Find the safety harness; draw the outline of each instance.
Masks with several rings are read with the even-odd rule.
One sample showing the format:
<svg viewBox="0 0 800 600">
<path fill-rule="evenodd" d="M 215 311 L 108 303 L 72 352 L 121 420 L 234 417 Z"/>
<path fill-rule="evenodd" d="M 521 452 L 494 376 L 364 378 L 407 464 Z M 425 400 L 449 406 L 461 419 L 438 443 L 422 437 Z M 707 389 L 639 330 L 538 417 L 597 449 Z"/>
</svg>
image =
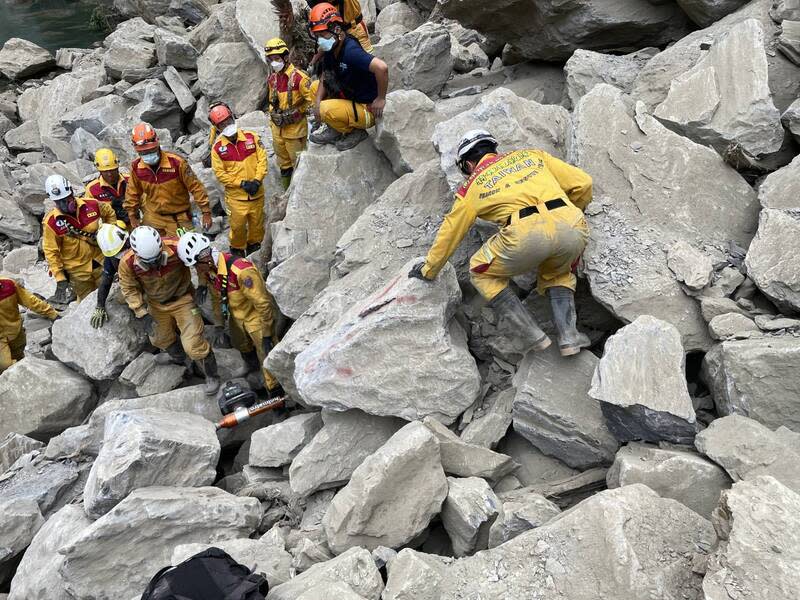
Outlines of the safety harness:
<svg viewBox="0 0 800 600">
<path fill-rule="evenodd" d="M 287 83 L 287 109 L 280 109 L 280 97 L 277 88 L 277 73 L 273 73 L 270 77 L 270 85 L 271 93 L 269 103 L 271 105 L 270 116 L 271 120 L 276 126 L 281 127 L 299 122 L 303 117 L 303 112 L 293 108 L 293 93 L 296 86 L 298 89 L 302 81 L 301 75 L 295 70 Z"/>
<path fill-rule="evenodd" d="M 224 254 L 221 253 L 217 266 L 217 277 L 219 277 L 220 283 L 221 309 L 223 320 L 227 321 L 230 315 L 229 304 L 229 273 L 236 257 L 232 256 L 228 259 L 224 259 Z"/>
<path fill-rule="evenodd" d="M 56 217 L 56 225 L 67 229 L 67 234 L 73 237 L 87 242 L 97 247 L 96 234 L 87 232 L 86 232 L 72 225 L 66 218 Z"/>
</svg>

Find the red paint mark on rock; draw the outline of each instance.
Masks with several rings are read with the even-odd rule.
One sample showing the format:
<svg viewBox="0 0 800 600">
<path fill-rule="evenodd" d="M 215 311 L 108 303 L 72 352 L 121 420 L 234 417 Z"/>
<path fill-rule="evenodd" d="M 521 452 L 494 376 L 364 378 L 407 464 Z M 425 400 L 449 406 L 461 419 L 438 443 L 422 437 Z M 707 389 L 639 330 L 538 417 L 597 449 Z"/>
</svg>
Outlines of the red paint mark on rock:
<svg viewBox="0 0 800 600">
<path fill-rule="evenodd" d="M 353 373 L 353 369 L 348 367 L 338 367 L 336 370 L 338 376 L 343 377 L 352 377 Z"/>
<path fill-rule="evenodd" d="M 395 298 L 395 302 L 402 304 L 412 304 L 418 302 L 418 297 L 414 295 L 406 295 L 404 296 L 399 296 Z"/>
</svg>

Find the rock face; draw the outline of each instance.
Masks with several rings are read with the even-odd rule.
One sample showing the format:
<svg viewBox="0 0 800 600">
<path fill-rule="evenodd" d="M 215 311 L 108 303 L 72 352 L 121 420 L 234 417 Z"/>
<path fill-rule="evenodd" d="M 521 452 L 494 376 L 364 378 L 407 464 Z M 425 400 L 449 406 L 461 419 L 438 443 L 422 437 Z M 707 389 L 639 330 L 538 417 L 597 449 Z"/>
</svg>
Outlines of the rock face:
<svg viewBox="0 0 800 600">
<path fill-rule="evenodd" d="M 322 420 L 318 412 L 296 415 L 285 420 L 257 431 L 252 435 L 249 458 L 249 464 L 260 467 L 278 467 L 290 463 L 305 445 L 309 443 L 322 426 Z"/>
<path fill-rule="evenodd" d="M 235 23 L 249 46 L 248 53 L 253 56 L 258 56 L 266 65 L 266 59 L 263 54 L 264 42 L 274 37 L 281 37 L 281 32 L 277 18 L 274 14 L 269 0 L 235 0 Z"/>
<path fill-rule="evenodd" d="M 0 501 L 0 541 L 0 580 L 6 579 L 5 571 L 13 569 L 12 562 L 30 543 L 34 536 L 44 523 L 42 515 L 36 502 L 31 499 L 21 498 L 10 498 Z"/>
<path fill-rule="evenodd" d="M 377 122 L 375 142 L 377 148 L 387 156 L 395 173 L 401 175 L 412 171 L 428 161 L 438 158 L 430 138 L 434 127 L 441 119 L 434 102 L 418 89 L 396 90 L 387 95 L 387 102 L 383 117 Z M 398 3 L 390 6 L 407 6 L 404 4 Z"/>
<path fill-rule="evenodd" d="M 800 310 L 800 275 L 783 260 L 787 253 L 792 253 L 799 249 L 798 234 L 800 230 L 800 209 L 781 210 L 768 208 L 761 212 L 758 231 L 752 243 L 746 259 L 748 273 L 759 288 L 766 295 L 781 309 L 794 312 Z"/>
<path fill-rule="evenodd" d="M 292 490 L 302 496 L 307 496 L 317 491 L 341 485 L 347 482 L 354 471 L 365 459 L 379 449 L 398 430 L 406 423 L 402 419 L 387 417 L 378 417 L 356 410 L 337 412 L 323 410 L 321 414 L 323 426 L 310 442 L 303 447 L 291 463 L 289 474 Z"/>
<path fill-rule="evenodd" d="M 589 92 L 599 83 L 606 83 L 629 93 L 637 75 L 646 62 L 657 53 L 657 49 L 645 49 L 628 55 L 620 56 L 578 49 L 572 55 L 563 67 L 566 75 L 568 97 L 574 107 L 582 97 Z"/>
<path fill-rule="evenodd" d="M 263 62 L 252 52 L 246 43 L 225 43 L 214 44 L 200 56 L 197 63 L 198 77 L 198 84 L 204 95 L 211 101 L 227 101 L 235 114 L 245 114 L 262 107 L 266 92 L 265 80 L 267 76 L 267 69 Z"/>
<path fill-rule="evenodd" d="M 681 8 L 690 18 L 695 23 L 701 27 L 706 27 L 717 21 L 740 8 L 747 3 L 748 0 L 677 0 L 678 4 Z"/>
<path fill-rule="evenodd" d="M 705 357 L 703 367 L 703 376 L 713 395 L 718 412 L 722 415 L 741 414 L 756 420 L 770 428 L 775 428 L 784 425 L 796 431 L 800 430 L 800 405 L 797 392 L 800 388 L 795 376 L 800 360 L 800 340 L 790 336 L 725 341 L 712 349 Z"/>
<path fill-rule="evenodd" d="M 106 419 L 103 445 L 89 475 L 84 494 L 85 509 L 89 516 L 96 519 L 104 515 L 135 489 L 155 485 L 186 487 L 210 485 L 215 479 L 220 447 L 213 425 L 201 416 L 154 409 L 112 412 Z"/>
<path fill-rule="evenodd" d="M 660 498 L 644 485 L 630 485 L 619 489 L 600 492 L 547 524 L 514 539 L 499 547 L 456 562 L 445 572 L 439 597 L 443 600 L 472 597 L 501 598 L 527 598 L 535 590 L 547 590 L 554 597 L 559 594 L 574 600 L 597 599 L 598 587 L 602 585 L 603 593 L 616 598 L 638 598 L 653 594 L 666 600 L 679 600 L 685 597 L 699 597 L 702 577 L 693 572 L 692 563 L 699 548 L 710 548 L 716 538 L 709 522 L 674 500 Z M 501 563 L 503 576 L 486 576 L 499 570 Z M 609 578 L 608 573 L 614 571 L 615 577 Z M 590 546 L 586 540 L 595 540 Z"/>
<path fill-rule="evenodd" d="M 174 548 L 182 544 L 195 543 L 210 543 L 246 537 L 256 528 L 261 516 L 260 503 L 254 498 L 239 498 L 215 488 L 184 488 L 150 487 L 136 490 L 108 513 L 83 530 L 59 550 L 65 559 L 59 570 L 68 591 L 74 598 L 83 600 L 128 598 L 142 591 L 153 574 L 169 563 Z"/>
<path fill-rule="evenodd" d="M 47 439 L 74 425 L 79 425 L 95 404 L 94 391 L 90 383 L 82 377 L 57 361 L 50 361 L 32 357 L 25 357 L 0 374 L 0 396 L 3 400 L 3 418 L 0 427 L 0 435 L 16 432 L 39 439 Z"/>
<path fill-rule="evenodd" d="M 442 508 L 442 522 L 452 542 L 454 555 L 458 557 L 463 557 L 488 547 L 489 533 L 491 527 L 502 510 L 500 502 L 485 480 L 477 477 L 463 478 L 447 477 L 448 493 Z"/>
<path fill-rule="evenodd" d="M 688 393 L 684 370 L 684 355 L 678 331 L 668 323 L 643 315 L 607 340 L 604 353 L 595 371 L 589 395 L 600 401 L 610 429 L 620 441 L 644 440 L 656 442 L 662 440 L 677 443 L 691 443 L 697 430 L 697 425 L 692 401 Z"/>
<path fill-rule="evenodd" d="M 47 70 L 55 66 L 55 58 L 49 51 L 27 40 L 18 38 L 10 38 L 4 44 L 0 52 L 0 71 L 7 79 L 18 80 L 25 79 L 42 71 Z"/>
<path fill-rule="evenodd" d="M 422 423 L 414 422 L 403 427 L 354 471 L 349 483 L 334 498 L 323 521 L 330 549 L 338 554 L 354 546 L 362 546 L 371 550 L 381 545 L 394 548 L 402 546 L 420 534 L 439 511 L 447 493 L 447 482 L 442 468 L 438 441 Z M 392 515 L 391 519 L 386 520 L 385 515 Z"/>
<path fill-rule="evenodd" d="M 646 485 L 662 497 L 675 499 L 707 519 L 711 519 L 711 513 L 718 506 L 720 493 L 730 487 L 731 479 L 719 466 L 694 453 L 680 450 L 670 450 L 634 443 L 621 448 L 607 476 L 608 485 L 610 489 L 637 483 Z"/>
<path fill-rule="evenodd" d="M 767 209 L 800 209 L 800 172 L 800 157 L 796 157 L 790 164 L 768 175 L 759 186 L 758 193 L 761 206 Z"/>
<path fill-rule="evenodd" d="M 589 386 L 598 361 L 592 353 L 585 351 L 568 361 L 563 359 L 555 349 L 543 352 L 529 353 L 520 364 L 514 379 L 516 391 L 513 406 L 513 426 L 515 431 L 548 456 L 552 456 L 575 468 L 584 469 L 611 463 L 619 443 L 612 435 L 605 422 L 599 402 L 589 396 Z"/>
<path fill-rule="evenodd" d="M 389 90 L 402 89 L 416 89 L 426 94 L 438 94 L 451 74 L 453 66 L 450 35 L 448 31 L 443 25 L 435 23 L 425 23 L 416 29 L 403 35 L 392 37 L 376 46 L 375 53 L 386 61 L 392 75 L 389 82 Z"/>
<path fill-rule="evenodd" d="M 797 561 L 794 551 L 800 542 L 800 496 L 771 477 L 759 477 L 752 481 L 736 483 L 731 490 L 724 492 L 719 510 L 714 514 L 714 525 L 720 538 L 720 544 L 709 561 L 708 570 L 702 586 L 705 597 L 711 599 L 730 597 L 730 589 L 743 597 L 776 598 L 790 598 L 800 586 L 800 575 L 794 567 Z"/>
</svg>

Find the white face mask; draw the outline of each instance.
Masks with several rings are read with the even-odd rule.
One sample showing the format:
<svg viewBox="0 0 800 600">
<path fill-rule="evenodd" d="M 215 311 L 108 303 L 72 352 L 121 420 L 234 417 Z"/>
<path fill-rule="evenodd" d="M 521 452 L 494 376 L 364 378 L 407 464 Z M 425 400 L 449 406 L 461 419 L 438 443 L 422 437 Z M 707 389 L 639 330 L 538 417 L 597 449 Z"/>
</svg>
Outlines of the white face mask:
<svg viewBox="0 0 800 600">
<path fill-rule="evenodd" d="M 231 138 L 235 137 L 237 132 L 237 125 L 233 124 L 226 127 L 222 130 L 222 134 L 226 137 Z"/>
<path fill-rule="evenodd" d="M 143 161 L 148 165 L 153 166 L 159 163 L 160 159 L 160 152 L 152 152 L 150 153 L 146 153 L 140 155 Z"/>
<path fill-rule="evenodd" d="M 278 72 L 282 71 L 284 67 L 284 62 L 282 61 L 271 61 L 270 64 L 273 71 L 277 73 Z"/>
<path fill-rule="evenodd" d="M 317 41 L 319 48 L 324 52 L 329 52 L 334 46 L 336 42 L 336 37 L 327 38 L 319 37 Z"/>
</svg>

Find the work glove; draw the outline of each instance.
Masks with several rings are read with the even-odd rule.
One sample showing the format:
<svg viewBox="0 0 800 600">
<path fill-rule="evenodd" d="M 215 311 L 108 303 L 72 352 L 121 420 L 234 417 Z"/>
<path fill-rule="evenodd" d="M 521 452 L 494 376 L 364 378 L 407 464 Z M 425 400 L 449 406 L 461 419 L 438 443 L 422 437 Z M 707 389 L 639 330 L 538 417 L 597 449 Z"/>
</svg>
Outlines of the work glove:
<svg viewBox="0 0 800 600">
<path fill-rule="evenodd" d="M 195 302 L 197 306 L 201 306 L 205 301 L 207 297 L 208 291 L 208 287 L 204 285 L 198 287 L 195 292 Z"/>
<path fill-rule="evenodd" d="M 145 333 L 150 337 L 152 337 L 155 331 L 155 321 L 151 315 L 148 313 L 138 319 L 143 326 Z"/>
<path fill-rule="evenodd" d="M 258 190 L 257 182 L 253 180 L 246 181 L 241 181 L 240 187 L 245 190 L 248 195 L 252 196 L 256 194 Z"/>
<path fill-rule="evenodd" d="M 262 345 L 264 356 L 268 356 L 271 351 L 273 347 L 271 337 L 266 336 L 262 338 Z"/>
<path fill-rule="evenodd" d="M 225 347 L 230 345 L 230 341 L 228 336 L 223 326 L 213 326 L 210 333 L 210 341 L 212 346 L 217 347 Z"/>
<path fill-rule="evenodd" d="M 53 296 L 47 301 L 58 304 L 66 305 L 76 299 L 76 295 L 68 280 L 58 281 L 56 290 Z"/>
<path fill-rule="evenodd" d="M 90 325 L 95 329 L 100 329 L 109 320 L 108 314 L 105 308 L 98 306 L 94 310 L 91 316 L 90 321 Z"/>
<path fill-rule="evenodd" d="M 417 263 L 409 272 L 408 275 L 409 278 L 416 278 L 426 282 L 432 281 L 423 275 L 422 270 L 425 264 L 425 261 Z"/>
</svg>

